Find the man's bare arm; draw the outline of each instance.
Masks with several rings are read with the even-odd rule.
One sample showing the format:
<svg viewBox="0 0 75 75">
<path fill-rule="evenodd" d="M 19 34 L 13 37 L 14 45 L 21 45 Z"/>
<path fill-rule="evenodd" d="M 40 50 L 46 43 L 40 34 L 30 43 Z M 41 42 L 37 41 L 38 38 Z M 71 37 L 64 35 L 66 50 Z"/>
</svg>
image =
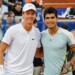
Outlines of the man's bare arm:
<svg viewBox="0 0 75 75">
<path fill-rule="evenodd" d="M 42 48 L 37 48 L 36 50 L 35 57 L 38 58 L 42 58 L 44 56 L 43 52 L 43 48 L 41 47 Z"/>
<path fill-rule="evenodd" d="M 9 45 L 3 42 L 0 44 L 0 65 L 2 65 L 4 61 L 3 62 L 4 52 L 8 47 Z"/>
<path fill-rule="evenodd" d="M 74 44 L 70 46 L 70 51 L 71 49 L 74 53 L 74 55 L 71 59 L 66 65 L 66 67 L 69 67 L 73 65 L 74 67 L 75 63 L 75 44 Z"/>
<path fill-rule="evenodd" d="M 70 46 L 70 50 L 72 50 L 75 54 L 75 44 L 74 44 Z"/>
</svg>

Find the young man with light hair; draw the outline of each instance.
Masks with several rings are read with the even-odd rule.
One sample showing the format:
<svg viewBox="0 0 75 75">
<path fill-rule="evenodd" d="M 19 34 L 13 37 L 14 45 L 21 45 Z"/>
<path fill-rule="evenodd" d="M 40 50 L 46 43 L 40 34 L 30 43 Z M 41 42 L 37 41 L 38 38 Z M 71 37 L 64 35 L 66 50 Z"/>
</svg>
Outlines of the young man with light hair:
<svg viewBox="0 0 75 75">
<path fill-rule="evenodd" d="M 37 28 L 33 26 L 33 23 L 36 18 L 36 9 L 34 5 L 30 3 L 28 3 L 24 5 L 22 12 L 23 12 L 22 15 L 22 16 L 24 20 L 23 22 L 10 27 L 5 34 L 5 35 L 0 46 L 0 75 L 33 75 L 33 61 L 36 50 L 39 50 L 40 48 L 40 32 Z M 6 50 L 6 55 L 4 59 L 3 60 L 3 55 Z"/>
</svg>

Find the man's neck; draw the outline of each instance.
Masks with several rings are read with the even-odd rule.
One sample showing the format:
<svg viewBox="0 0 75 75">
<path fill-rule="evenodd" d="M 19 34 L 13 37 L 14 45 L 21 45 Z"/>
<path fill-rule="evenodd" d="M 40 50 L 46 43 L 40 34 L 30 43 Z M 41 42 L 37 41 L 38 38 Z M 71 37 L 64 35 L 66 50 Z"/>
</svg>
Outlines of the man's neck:
<svg viewBox="0 0 75 75">
<path fill-rule="evenodd" d="M 27 24 L 23 22 L 22 24 L 24 28 L 27 32 L 31 31 L 32 27 L 32 24 L 27 23 L 29 24 Z"/>
<path fill-rule="evenodd" d="M 54 35 L 56 34 L 59 28 L 60 27 L 55 26 L 57 27 L 52 28 L 48 28 L 49 34 Z"/>
</svg>

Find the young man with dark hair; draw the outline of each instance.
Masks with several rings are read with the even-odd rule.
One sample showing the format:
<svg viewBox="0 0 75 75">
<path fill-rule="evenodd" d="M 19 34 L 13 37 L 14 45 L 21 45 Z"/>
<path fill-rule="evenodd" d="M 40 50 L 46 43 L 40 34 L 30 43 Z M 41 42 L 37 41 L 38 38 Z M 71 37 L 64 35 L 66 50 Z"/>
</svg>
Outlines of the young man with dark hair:
<svg viewBox="0 0 75 75">
<path fill-rule="evenodd" d="M 44 75 L 59 75 L 61 71 L 61 66 L 63 65 L 64 61 L 64 56 L 66 55 L 67 45 L 68 44 L 71 49 L 71 50 L 75 52 L 75 41 L 74 37 L 72 33 L 62 28 L 58 27 L 57 23 L 58 19 L 57 10 L 55 8 L 51 7 L 48 7 L 50 8 L 46 8 L 44 11 L 44 15 L 43 13 L 44 17 L 44 20 L 45 24 L 48 28 L 41 33 L 41 41 L 43 46 L 44 54 L 44 62 L 45 66 L 44 71 Z M 70 61 L 69 62 L 66 66 L 70 66 L 70 65 L 72 62 L 72 60 Z M 65 74 L 68 75 L 72 75 L 72 72 L 67 73 L 69 74 Z"/>
</svg>

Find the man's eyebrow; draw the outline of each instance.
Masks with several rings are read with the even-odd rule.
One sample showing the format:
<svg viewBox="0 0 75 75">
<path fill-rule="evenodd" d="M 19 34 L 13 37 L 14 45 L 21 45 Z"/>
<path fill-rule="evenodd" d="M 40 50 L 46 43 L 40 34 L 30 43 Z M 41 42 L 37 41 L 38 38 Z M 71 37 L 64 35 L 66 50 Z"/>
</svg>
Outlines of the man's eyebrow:
<svg viewBox="0 0 75 75">
<path fill-rule="evenodd" d="M 48 18 L 56 18 L 53 16 L 51 17 L 45 17 Z"/>
</svg>

